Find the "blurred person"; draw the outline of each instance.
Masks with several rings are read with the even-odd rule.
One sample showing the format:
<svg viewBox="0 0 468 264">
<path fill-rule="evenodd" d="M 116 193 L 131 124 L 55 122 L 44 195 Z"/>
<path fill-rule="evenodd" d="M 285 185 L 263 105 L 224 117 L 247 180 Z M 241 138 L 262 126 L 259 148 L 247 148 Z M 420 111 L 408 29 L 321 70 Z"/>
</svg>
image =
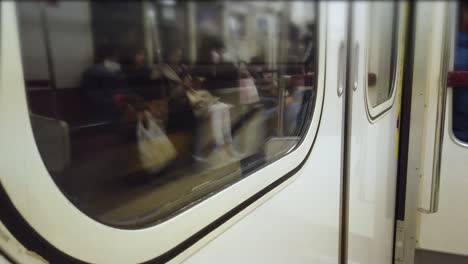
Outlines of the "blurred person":
<svg viewBox="0 0 468 264">
<path fill-rule="evenodd" d="M 166 93 L 169 97 L 168 104 L 168 132 L 180 130 L 189 131 L 193 134 L 196 128 L 196 117 L 185 91 L 184 87 L 177 82 L 189 75 L 189 70 L 188 66 L 182 63 L 183 59 L 183 54 L 181 49 L 175 48 L 171 48 L 168 52 L 164 53 L 163 59 L 165 63 L 157 66 L 152 70 L 150 78 L 153 80 L 162 80 L 165 86 Z M 167 68 L 170 70 L 163 72 L 161 69 Z M 168 71 L 173 73 L 172 75 L 168 74 Z"/>
<path fill-rule="evenodd" d="M 313 68 L 315 60 L 315 56 L 316 52 L 315 47 L 316 44 L 314 40 L 315 40 L 315 26 L 311 23 L 307 25 L 307 33 L 304 35 L 303 39 L 303 43 L 305 47 L 305 50 L 302 62 L 303 62 L 305 66 L 305 70 L 307 73 L 312 72 L 313 72 Z"/>
<path fill-rule="evenodd" d="M 166 62 L 159 66 L 158 72 L 154 72 L 155 76 L 159 75 L 164 77 L 169 84 L 170 106 L 169 113 L 180 111 L 176 108 L 190 109 L 190 118 L 195 117 L 197 122 L 196 127 L 196 132 L 197 136 L 194 148 L 194 158 L 199 161 L 203 159 L 202 155 L 204 144 L 202 141 L 206 141 L 206 136 L 200 133 L 208 123 L 216 147 L 223 149 L 227 154 L 233 157 L 238 157 L 239 153 L 233 148 L 233 141 L 231 133 L 231 122 L 230 118 L 229 105 L 219 101 L 219 98 L 213 96 L 206 90 L 195 89 L 200 87 L 200 83 L 195 80 L 193 80 L 188 67 L 182 63 L 182 48 L 174 47 L 167 52 Z M 175 119 L 171 122 L 185 122 L 179 119 L 180 115 L 170 115 L 169 119 Z"/>
<path fill-rule="evenodd" d="M 93 119 L 111 121 L 116 121 L 121 119 L 130 120 L 132 115 L 136 115 L 137 111 L 142 111 L 148 108 L 143 100 L 135 93 L 130 90 L 124 74 L 121 69 L 116 49 L 111 46 L 103 46 L 98 51 L 96 63 L 83 73 L 81 83 L 81 88 L 82 94 L 89 103 L 92 109 Z"/>
<path fill-rule="evenodd" d="M 268 70 L 264 59 L 261 55 L 252 57 L 248 66 L 248 70 L 254 79 L 259 91 L 261 98 L 276 98 L 277 96 L 278 84 L 274 77 L 274 70 Z"/>
<path fill-rule="evenodd" d="M 298 126 L 302 124 L 301 113 L 303 107 L 304 97 L 304 89 L 305 84 L 304 65 L 296 55 L 289 55 L 287 59 L 288 63 L 282 66 L 281 71 L 285 75 L 281 78 L 285 78 L 284 87 L 280 87 L 285 90 L 284 94 L 285 98 L 284 101 L 283 126 L 285 135 L 296 135 L 299 127 Z M 267 109 L 264 113 L 265 119 L 274 121 L 272 119 L 278 110 L 278 91 L 279 87 L 276 81 L 274 80 L 272 72 L 267 70 L 260 57 L 252 57 L 251 64 L 249 67 L 257 78 L 256 81 L 257 86 L 260 87 L 260 103 Z M 276 127 L 273 121 L 272 123 L 271 121 L 269 130 L 273 131 Z"/>
<path fill-rule="evenodd" d="M 240 103 L 244 105 L 250 105 L 259 102 L 259 96 L 257 88 L 255 84 L 255 80 L 249 72 L 247 63 L 245 61 L 241 61 L 239 65 L 239 80 L 240 98 Z"/>
<path fill-rule="evenodd" d="M 153 100 L 159 98 L 163 96 L 165 92 L 162 88 L 161 83 L 151 78 L 152 68 L 148 65 L 146 55 L 144 49 L 139 49 L 131 55 L 127 60 L 123 68 L 128 85 L 132 88 L 133 92 L 134 91 L 147 100 Z M 161 88 L 156 90 L 155 87 Z"/>
<path fill-rule="evenodd" d="M 230 88 L 238 87 L 239 73 L 238 69 L 234 64 L 231 57 L 225 49 L 225 46 L 221 39 L 215 36 L 203 36 L 198 55 L 196 66 L 193 71 L 193 75 L 203 80 L 203 89 L 212 90 Z"/>
<path fill-rule="evenodd" d="M 288 63 L 283 70 L 288 77 L 288 81 L 286 83 L 285 99 L 284 122 L 283 126 L 284 130 L 284 134 L 290 136 L 297 135 L 298 130 L 299 126 L 303 124 L 304 120 L 301 120 L 300 116 L 301 110 L 304 107 L 303 102 L 304 96 L 305 76 L 305 70 L 304 65 L 301 61 L 299 57 L 295 55 L 289 55 L 287 59 Z"/>
<path fill-rule="evenodd" d="M 128 58 L 124 67 L 124 71 L 127 79 L 130 84 L 133 83 L 138 84 L 142 82 L 146 82 L 150 80 L 150 75 L 151 71 L 150 67 L 148 67 L 146 59 L 145 52 L 143 49 L 140 49 L 135 52 Z"/>
<path fill-rule="evenodd" d="M 98 49 L 96 63 L 83 73 L 81 83 L 81 89 L 84 96 L 91 105 L 95 117 L 99 118 L 112 119 L 116 118 L 119 113 L 114 100 L 116 95 L 127 92 L 128 87 L 124 75 L 121 70 L 121 66 L 118 60 L 118 56 L 115 48 L 111 46 L 104 46 Z"/>
</svg>

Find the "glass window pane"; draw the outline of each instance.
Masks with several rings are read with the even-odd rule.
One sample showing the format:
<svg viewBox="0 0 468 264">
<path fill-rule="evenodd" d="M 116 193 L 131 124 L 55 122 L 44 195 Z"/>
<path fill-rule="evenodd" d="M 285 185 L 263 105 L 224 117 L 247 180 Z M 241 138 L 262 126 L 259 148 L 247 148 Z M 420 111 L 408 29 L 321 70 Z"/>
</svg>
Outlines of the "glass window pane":
<svg viewBox="0 0 468 264">
<path fill-rule="evenodd" d="M 133 1 L 124 2 L 90 1 L 20 1 L 18 7 L 24 74 L 34 135 L 45 165 L 62 191 L 79 209 L 100 222 L 122 228 L 138 228 L 159 222 L 245 177 L 291 151 L 303 137 L 315 103 L 316 49 L 316 8 L 314 2 L 268 1 L 241 2 Z"/>
<path fill-rule="evenodd" d="M 396 62 L 395 46 L 396 48 L 396 27 L 397 23 L 396 14 L 396 3 L 393 1 L 377 1 L 373 2 L 369 2 L 370 8 L 369 32 L 368 39 L 368 73 L 367 88 L 369 104 L 373 107 L 377 106 L 391 98 L 393 91 L 393 85 L 395 73 Z"/>
<path fill-rule="evenodd" d="M 454 87 L 453 92 L 453 131 L 455 136 L 460 140 L 464 142 L 468 142 L 468 91 L 467 87 Z M 455 55 L 455 61 L 454 70 L 459 71 L 468 71 L 468 5 L 465 1 L 460 1 L 459 10 L 459 16 L 456 40 Z"/>
</svg>

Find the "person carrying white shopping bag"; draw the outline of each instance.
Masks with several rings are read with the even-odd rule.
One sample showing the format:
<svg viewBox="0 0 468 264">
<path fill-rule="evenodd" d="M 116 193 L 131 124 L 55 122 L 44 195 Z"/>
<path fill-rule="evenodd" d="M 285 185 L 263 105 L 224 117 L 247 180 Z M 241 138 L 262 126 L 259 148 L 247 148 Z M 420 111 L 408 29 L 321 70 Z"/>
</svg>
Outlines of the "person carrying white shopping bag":
<svg viewBox="0 0 468 264">
<path fill-rule="evenodd" d="M 152 172 L 158 172 L 171 161 L 175 159 L 177 154 L 176 149 L 165 134 L 157 124 L 152 114 L 146 111 L 143 114 L 138 116 L 137 129 L 136 127 L 137 139 L 137 144 L 141 166 L 144 170 Z"/>
</svg>

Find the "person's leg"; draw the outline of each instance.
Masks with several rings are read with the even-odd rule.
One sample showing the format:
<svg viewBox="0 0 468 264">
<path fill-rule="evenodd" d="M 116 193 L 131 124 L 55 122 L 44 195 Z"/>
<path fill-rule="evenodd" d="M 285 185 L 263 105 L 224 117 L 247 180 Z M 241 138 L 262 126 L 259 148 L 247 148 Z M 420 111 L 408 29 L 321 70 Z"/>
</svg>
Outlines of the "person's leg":
<svg viewBox="0 0 468 264">
<path fill-rule="evenodd" d="M 213 104 L 210 108 L 212 131 L 217 148 L 218 147 L 222 147 L 223 150 L 231 156 L 236 158 L 241 155 L 234 149 L 233 144 L 233 140 L 231 132 L 231 121 L 230 117 L 229 106 L 224 103 L 220 102 Z"/>
<path fill-rule="evenodd" d="M 214 139 L 216 146 L 222 146 L 226 143 L 224 139 L 223 122 L 223 115 L 224 115 L 222 107 L 220 103 L 216 103 L 211 105 L 209 110 L 211 122 L 211 128 Z"/>
<path fill-rule="evenodd" d="M 192 143 L 192 150 L 193 152 L 192 157 L 197 161 L 201 161 L 203 160 L 202 156 L 202 152 L 203 144 L 201 140 L 202 135 L 203 137 L 202 130 L 202 125 L 204 124 L 198 124 L 195 126 L 194 133 L 194 140 Z"/>
<path fill-rule="evenodd" d="M 225 143 L 232 144 L 233 141 L 231 131 L 231 122 L 229 108 L 225 103 L 218 103 L 222 118 L 222 129 Z"/>
<path fill-rule="evenodd" d="M 221 112 L 222 118 L 222 130 L 224 137 L 224 143 L 225 141 L 224 147 L 226 152 L 230 155 L 237 159 L 241 157 L 243 155 L 237 151 L 234 147 L 233 143 L 232 130 L 230 114 L 229 108 L 230 108 L 227 104 L 223 103 L 217 103 L 219 111 Z"/>
</svg>

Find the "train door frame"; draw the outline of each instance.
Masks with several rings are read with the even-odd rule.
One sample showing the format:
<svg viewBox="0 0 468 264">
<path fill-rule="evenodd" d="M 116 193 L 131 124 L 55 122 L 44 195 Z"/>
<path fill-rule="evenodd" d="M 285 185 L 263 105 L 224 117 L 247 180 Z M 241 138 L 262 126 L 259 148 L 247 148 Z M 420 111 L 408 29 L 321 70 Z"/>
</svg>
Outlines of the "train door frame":
<svg viewBox="0 0 468 264">
<path fill-rule="evenodd" d="M 400 130 L 398 146 L 399 151 L 398 155 L 397 188 L 395 215 L 393 259 L 394 263 L 404 263 L 405 257 L 412 253 L 409 249 L 407 240 L 413 238 L 414 242 L 414 235 L 410 230 L 415 230 L 415 221 L 413 221 L 415 216 L 412 212 L 416 211 L 416 204 L 410 204 L 406 200 L 417 200 L 418 190 L 417 184 L 414 180 L 418 177 L 409 178 L 407 173 L 408 169 L 414 162 L 409 160 L 411 155 L 408 149 L 415 149 L 414 144 L 418 143 L 416 134 L 412 134 L 410 140 L 410 122 L 416 110 L 412 103 L 412 98 L 416 90 L 413 86 L 413 77 L 415 45 L 415 26 L 416 6 L 415 2 L 410 2 L 409 4 L 406 46 L 404 62 L 403 85 L 401 100 L 401 106 L 399 120 L 399 126 Z"/>
</svg>

